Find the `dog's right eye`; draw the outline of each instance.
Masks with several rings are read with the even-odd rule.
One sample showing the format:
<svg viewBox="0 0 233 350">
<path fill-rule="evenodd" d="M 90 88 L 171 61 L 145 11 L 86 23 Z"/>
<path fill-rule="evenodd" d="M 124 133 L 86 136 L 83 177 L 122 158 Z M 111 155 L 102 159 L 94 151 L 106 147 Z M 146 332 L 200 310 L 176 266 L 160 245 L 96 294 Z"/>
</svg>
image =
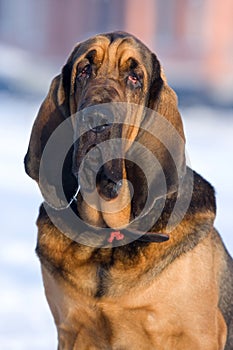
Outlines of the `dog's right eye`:
<svg viewBox="0 0 233 350">
<path fill-rule="evenodd" d="M 88 64 L 82 68 L 80 68 L 78 72 L 77 77 L 78 80 L 82 80 L 90 77 L 91 73 L 91 66 L 92 65 Z"/>
</svg>

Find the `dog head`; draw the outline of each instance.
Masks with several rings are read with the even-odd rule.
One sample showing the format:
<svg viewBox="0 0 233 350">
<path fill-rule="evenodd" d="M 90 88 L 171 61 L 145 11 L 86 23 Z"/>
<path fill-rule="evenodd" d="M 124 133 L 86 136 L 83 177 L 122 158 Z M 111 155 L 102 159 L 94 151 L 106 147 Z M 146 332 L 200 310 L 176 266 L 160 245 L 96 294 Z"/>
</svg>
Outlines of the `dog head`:
<svg viewBox="0 0 233 350">
<path fill-rule="evenodd" d="M 25 160 L 26 173 L 39 183 L 46 200 L 54 206 L 59 207 L 61 199 L 58 182 L 62 182 L 62 188 L 68 201 L 73 195 L 79 183 L 82 190 L 78 198 L 78 211 L 81 218 L 92 225 L 113 227 L 122 227 L 128 224 L 132 218 L 140 212 L 147 198 L 150 187 L 144 173 L 145 168 L 151 169 L 149 178 L 155 189 L 154 196 L 160 196 L 161 178 L 165 179 L 167 194 L 177 189 L 179 178 L 185 172 L 184 137 L 182 123 L 178 109 L 176 94 L 168 85 L 157 57 L 143 43 L 133 36 L 122 32 L 115 32 L 110 34 L 98 35 L 76 46 L 71 54 L 60 75 L 53 80 L 48 94 L 40 109 L 32 130 L 28 151 Z M 62 131 L 56 139 L 57 145 L 48 164 L 41 164 L 42 155 L 54 131 L 64 124 L 66 120 L 66 132 Z M 61 180 L 55 175 L 59 173 L 61 153 L 57 150 L 68 138 L 70 147 L 63 158 Z M 153 168 L 152 160 L 146 152 L 137 151 L 136 145 L 140 145 L 157 159 L 159 166 Z M 179 135 L 181 141 L 175 142 L 168 125 Z M 39 176 L 41 166 L 46 168 L 43 178 Z M 132 159 L 133 149 L 138 159 L 137 165 Z M 158 122 L 158 116 L 162 116 L 166 124 Z M 154 111 L 157 117 L 151 117 Z"/>
</svg>

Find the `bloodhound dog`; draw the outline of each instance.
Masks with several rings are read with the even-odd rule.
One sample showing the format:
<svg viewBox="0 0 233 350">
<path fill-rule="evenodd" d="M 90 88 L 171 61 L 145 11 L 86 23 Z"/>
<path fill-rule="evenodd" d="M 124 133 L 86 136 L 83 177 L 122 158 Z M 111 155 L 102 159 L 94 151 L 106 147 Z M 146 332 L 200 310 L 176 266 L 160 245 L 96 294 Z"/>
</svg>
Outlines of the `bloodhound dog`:
<svg viewBox="0 0 233 350">
<path fill-rule="evenodd" d="M 45 201 L 41 206 L 38 219 L 38 239 L 36 251 L 40 260 L 46 297 L 55 321 L 58 333 L 58 350 L 153 350 L 233 350 L 233 262 L 213 225 L 216 211 L 214 190 L 210 184 L 186 165 L 184 132 L 175 94 L 168 84 L 158 59 L 143 43 L 133 36 L 122 32 L 114 32 L 93 37 L 75 47 L 59 75 L 55 77 L 34 123 L 25 163 L 26 173 L 38 182 Z"/>
</svg>

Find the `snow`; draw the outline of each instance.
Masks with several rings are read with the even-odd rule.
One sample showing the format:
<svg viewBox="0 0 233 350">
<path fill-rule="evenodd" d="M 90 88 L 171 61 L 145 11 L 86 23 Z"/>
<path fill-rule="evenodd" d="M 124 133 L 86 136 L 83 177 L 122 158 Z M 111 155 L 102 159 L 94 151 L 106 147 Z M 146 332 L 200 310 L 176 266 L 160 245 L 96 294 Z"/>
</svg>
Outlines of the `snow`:
<svg viewBox="0 0 233 350">
<path fill-rule="evenodd" d="M 183 118 L 187 143 L 187 151 L 191 161 L 192 168 L 199 173 L 211 183 L 214 187 L 216 192 L 217 206 L 217 215 L 215 225 L 223 238 L 228 249 L 233 255 L 233 225 L 232 221 L 233 207 L 232 199 L 233 193 L 233 130 L 233 110 L 226 110 L 199 106 L 182 110 L 182 114 Z"/>
<path fill-rule="evenodd" d="M 0 133 L 0 157 L 1 161 L 0 182 L 0 193 L 1 199 L 0 208 L 1 218 L 0 273 L 1 296 L 0 301 L 0 349 L 9 350 L 41 350 L 56 349 L 56 333 L 52 318 L 45 299 L 38 260 L 34 251 L 36 242 L 36 227 L 35 222 L 41 200 L 41 196 L 35 183 L 26 176 L 23 166 L 23 158 L 26 152 L 29 137 L 32 124 L 39 102 L 19 99 L 9 95 L 1 94 L 0 99 L 0 122 L 1 126 Z"/>
<path fill-rule="evenodd" d="M 56 332 L 52 317 L 45 299 L 41 277 L 39 262 L 34 251 L 36 240 L 36 227 L 35 223 L 39 205 L 42 199 L 36 184 L 24 173 L 23 160 L 27 147 L 32 124 L 41 101 L 27 98 L 21 98 L 8 94 L 1 93 L 0 98 L 0 156 L 1 160 L 0 183 L 0 190 L 1 202 L 0 206 L 1 220 L 0 273 L 1 296 L 0 301 L 0 348 L 6 350 L 47 350 L 56 349 Z M 216 224 L 229 250 L 233 254 L 232 221 L 232 202 L 233 188 L 232 184 L 233 174 L 233 116 L 231 110 L 219 110 L 200 106 L 187 108 L 182 110 L 187 140 L 187 149 L 193 168 L 211 182 L 216 187 L 218 210 Z"/>
</svg>

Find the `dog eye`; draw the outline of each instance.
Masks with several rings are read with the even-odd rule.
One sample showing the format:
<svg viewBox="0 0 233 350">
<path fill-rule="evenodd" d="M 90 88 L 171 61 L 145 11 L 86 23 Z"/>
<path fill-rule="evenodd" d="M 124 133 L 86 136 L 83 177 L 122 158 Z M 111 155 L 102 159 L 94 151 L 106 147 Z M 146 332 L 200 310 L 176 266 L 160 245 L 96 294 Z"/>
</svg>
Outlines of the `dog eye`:
<svg viewBox="0 0 233 350">
<path fill-rule="evenodd" d="M 91 66 L 92 65 L 88 64 L 86 66 L 79 70 L 77 77 L 80 80 L 87 78 L 89 78 L 89 77 L 91 73 Z"/>
<path fill-rule="evenodd" d="M 135 74 L 130 74 L 127 79 L 127 83 L 128 83 L 135 88 L 141 87 L 142 86 L 141 79 L 134 73 Z"/>
</svg>

